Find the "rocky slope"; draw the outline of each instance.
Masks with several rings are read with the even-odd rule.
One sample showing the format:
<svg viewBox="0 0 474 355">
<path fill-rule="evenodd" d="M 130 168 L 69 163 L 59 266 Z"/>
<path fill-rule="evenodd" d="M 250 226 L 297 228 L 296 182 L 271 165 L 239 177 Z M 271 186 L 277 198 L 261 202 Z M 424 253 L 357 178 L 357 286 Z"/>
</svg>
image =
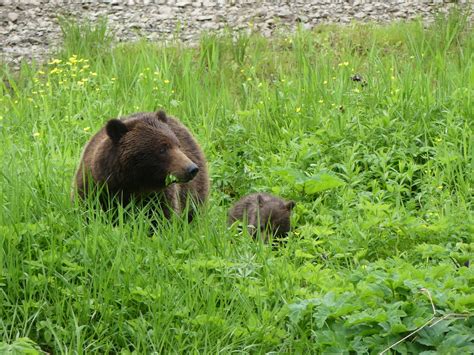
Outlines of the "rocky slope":
<svg viewBox="0 0 474 355">
<path fill-rule="evenodd" d="M 220 30 L 227 26 L 238 29 L 251 27 L 260 31 L 265 35 L 271 35 L 278 25 L 285 25 L 292 31 L 299 23 L 306 28 L 311 28 L 319 23 L 327 22 L 346 23 L 353 21 L 371 21 L 384 22 L 402 19 L 410 19 L 420 16 L 427 21 L 431 21 L 437 11 L 447 12 L 454 5 L 452 1 L 434 0 L 408 1 L 394 0 L 378 1 L 330 0 L 294 1 L 236 0 L 203 0 L 199 1 L 183 0 L 131 0 L 125 1 L 103 0 L 96 1 L 34 0 L 0 0 L 0 60 L 16 67 L 23 58 L 27 60 L 42 58 L 61 42 L 61 31 L 58 21 L 58 16 L 71 16 L 76 19 L 86 19 L 94 21 L 100 17 L 106 17 L 111 33 L 120 41 L 133 40 L 143 36 L 151 40 L 165 40 L 171 38 L 179 27 L 178 37 L 183 41 L 194 42 L 203 30 Z M 473 4 L 472 0 L 459 0 L 459 5 L 472 8 Z"/>
</svg>

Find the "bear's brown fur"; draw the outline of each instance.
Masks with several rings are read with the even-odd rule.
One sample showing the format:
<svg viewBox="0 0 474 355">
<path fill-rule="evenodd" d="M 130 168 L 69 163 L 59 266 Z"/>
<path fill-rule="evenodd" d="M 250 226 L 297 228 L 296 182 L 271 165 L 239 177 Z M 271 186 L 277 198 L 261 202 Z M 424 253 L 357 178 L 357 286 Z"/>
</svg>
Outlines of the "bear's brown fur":
<svg viewBox="0 0 474 355">
<path fill-rule="evenodd" d="M 171 211 L 181 212 L 186 205 L 188 197 L 192 198 L 193 203 L 201 204 L 207 199 L 209 191 L 209 180 L 205 157 L 200 147 L 186 127 L 176 119 L 167 116 L 163 111 L 153 113 L 138 113 L 119 119 L 112 119 L 89 141 L 84 150 L 75 178 L 76 193 L 82 198 L 97 192 L 104 209 L 110 202 L 110 197 L 125 205 L 133 199 L 139 202 L 158 201 L 166 217 L 170 217 Z M 170 178 L 175 178 L 177 183 L 171 183 Z M 190 209 L 189 220 L 193 217 Z"/>
<path fill-rule="evenodd" d="M 267 193 L 255 193 L 243 197 L 233 206 L 229 212 L 228 221 L 229 225 L 237 221 L 247 221 L 249 234 L 255 235 L 258 228 L 264 240 L 268 239 L 267 233 L 279 237 L 285 236 L 290 230 L 290 217 L 292 209 L 295 205 L 295 201 L 286 201 L 280 198 Z"/>
</svg>

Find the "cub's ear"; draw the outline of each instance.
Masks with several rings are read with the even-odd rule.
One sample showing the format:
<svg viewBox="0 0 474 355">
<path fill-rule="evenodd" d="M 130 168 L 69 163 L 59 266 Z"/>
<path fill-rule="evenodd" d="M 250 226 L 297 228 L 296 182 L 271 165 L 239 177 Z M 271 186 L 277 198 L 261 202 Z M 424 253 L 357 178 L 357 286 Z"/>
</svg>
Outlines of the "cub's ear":
<svg viewBox="0 0 474 355">
<path fill-rule="evenodd" d="M 166 113 L 162 110 L 160 110 L 156 112 L 156 115 L 159 120 L 166 123 L 168 121 Z"/>
<path fill-rule="evenodd" d="M 257 202 L 259 207 L 263 207 L 264 205 L 264 200 L 262 196 L 261 195 L 257 195 Z"/>
<path fill-rule="evenodd" d="M 291 211 L 295 206 L 296 205 L 295 201 L 291 201 L 293 200 L 286 202 L 285 207 L 286 205 L 287 210 Z"/>
<path fill-rule="evenodd" d="M 110 138 L 115 144 L 119 142 L 119 141 L 128 131 L 128 129 L 125 124 L 121 121 L 117 119 L 112 119 L 107 122 L 106 126 L 106 130 L 107 134 Z"/>
</svg>

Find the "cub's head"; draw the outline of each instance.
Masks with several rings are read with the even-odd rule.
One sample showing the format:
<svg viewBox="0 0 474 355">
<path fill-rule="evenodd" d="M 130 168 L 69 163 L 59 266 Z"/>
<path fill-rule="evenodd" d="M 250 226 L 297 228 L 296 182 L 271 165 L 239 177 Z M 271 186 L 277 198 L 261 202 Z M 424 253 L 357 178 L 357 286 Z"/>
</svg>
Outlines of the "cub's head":
<svg viewBox="0 0 474 355">
<path fill-rule="evenodd" d="M 163 188 L 174 182 L 183 183 L 190 181 L 195 177 L 199 170 L 198 166 L 188 158 L 181 148 L 180 141 L 167 123 L 168 119 L 163 110 L 156 113 L 145 113 L 126 121 L 115 119 L 108 121 L 105 131 L 112 144 L 112 148 L 116 151 L 120 171 L 124 179 L 144 189 L 156 189 Z"/>
<path fill-rule="evenodd" d="M 258 195 L 257 200 L 260 218 L 260 228 L 262 231 L 267 230 L 273 235 L 282 237 L 287 235 L 290 230 L 291 226 L 290 222 L 291 212 L 295 205 L 295 201 L 286 201 L 276 197 L 271 196 Z"/>
</svg>

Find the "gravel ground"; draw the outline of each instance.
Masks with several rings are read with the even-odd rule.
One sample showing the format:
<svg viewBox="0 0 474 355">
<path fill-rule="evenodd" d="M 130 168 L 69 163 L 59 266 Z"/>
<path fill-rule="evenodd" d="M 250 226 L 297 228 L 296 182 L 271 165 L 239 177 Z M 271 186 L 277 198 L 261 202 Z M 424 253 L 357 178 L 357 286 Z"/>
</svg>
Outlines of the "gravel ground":
<svg viewBox="0 0 474 355">
<path fill-rule="evenodd" d="M 103 0 L 96 1 L 34 0 L 0 0 L 0 59 L 16 68 L 21 60 L 41 59 L 61 43 L 61 32 L 58 22 L 58 16 L 70 15 L 77 19 L 95 20 L 102 16 L 107 18 L 110 30 L 119 41 L 131 41 L 143 36 L 151 40 L 164 40 L 172 38 L 176 28 L 180 26 L 179 38 L 184 41 L 194 43 L 202 30 L 214 31 L 220 30 L 227 26 L 237 29 L 252 27 L 267 36 L 271 35 L 278 25 L 285 25 L 292 31 L 299 23 L 309 29 L 320 23 L 349 23 L 353 21 L 369 21 L 386 22 L 395 20 L 410 19 L 420 16 L 427 22 L 431 21 L 437 11 L 447 12 L 454 5 L 453 1 L 433 0 L 405 1 L 397 0 L 375 1 L 340 0 L 279 1 L 251 0 L 202 0 L 198 1 L 184 0 L 131 0 L 125 1 Z M 473 8 L 473 0 L 457 0 L 460 6 Z"/>
</svg>

